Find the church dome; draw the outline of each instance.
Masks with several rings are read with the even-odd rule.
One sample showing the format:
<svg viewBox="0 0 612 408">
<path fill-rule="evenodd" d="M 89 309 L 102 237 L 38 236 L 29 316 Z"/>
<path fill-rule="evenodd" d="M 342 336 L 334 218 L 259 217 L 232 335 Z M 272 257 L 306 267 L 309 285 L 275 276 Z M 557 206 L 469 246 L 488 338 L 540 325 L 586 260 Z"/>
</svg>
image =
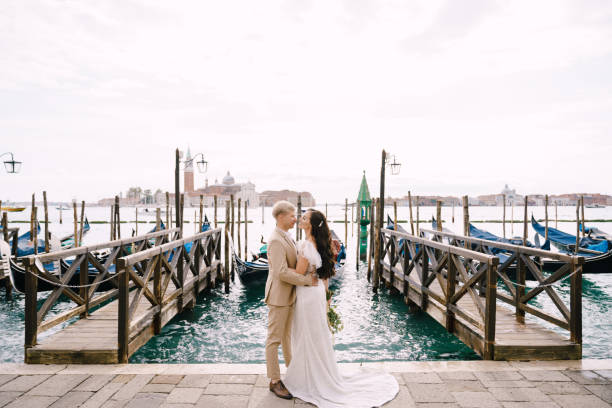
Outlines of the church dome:
<svg viewBox="0 0 612 408">
<path fill-rule="evenodd" d="M 222 183 L 226 185 L 231 185 L 235 184 L 235 180 L 233 176 L 230 175 L 229 170 L 224 178 L 223 177 Z"/>
</svg>

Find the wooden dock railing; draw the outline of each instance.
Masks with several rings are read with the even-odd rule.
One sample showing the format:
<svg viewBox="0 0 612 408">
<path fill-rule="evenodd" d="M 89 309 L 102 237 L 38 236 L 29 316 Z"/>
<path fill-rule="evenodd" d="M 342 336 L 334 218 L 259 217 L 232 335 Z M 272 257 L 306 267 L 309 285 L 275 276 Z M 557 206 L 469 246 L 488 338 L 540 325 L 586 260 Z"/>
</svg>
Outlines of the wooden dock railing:
<svg viewBox="0 0 612 408">
<path fill-rule="evenodd" d="M 120 363 L 126 363 L 129 356 L 153 336 L 159 333 L 164 325 L 173 317 L 184 309 L 193 307 L 201 290 L 215 286 L 217 282 L 224 280 L 228 283 L 229 273 L 222 274 L 221 247 L 222 229 L 217 228 L 127 256 L 118 259 L 117 269 L 119 277 L 118 333 L 118 359 Z M 188 252 L 186 246 L 191 245 Z"/>
<path fill-rule="evenodd" d="M 497 271 L 498 277 L 511 295 L 497 292 L 497 298 L 504 302 L 514 306 L 517 322 L 524 322 L 526 313 L 530 314 L 569 331 L 571 341 L 578 344 L 582 345 L 582 267 L 585 257 L 568 255 L 534 248 L 463 236 L 447 232 L 423 229 L 423 233 L 430 234 L 438 240 L 445 239 L 453 246 L 465 246 L 466 242 L 479 253 L 492 254 L 496 250 L 502 251 L 508 257 L 499 267 Z M 559 313 L 555 315 L 533 305 L 533 300 L 545 292 L 549 297 Z M 569 305 L 563 301 L 554 286 L 569 277 L 570 281 L 570 294 Z M 535 259 L 542 260 L 547 259 L 557 261 L 553 272 L 545 276 L 541 266 Z M 537 280 L 538 284 L 527 291 L 526 281 L 527 271 Z"/>
<path fill-rule="evenodd" d="M 26 272 L 25 281 L 25 359 L 28 363 L 28 351 L 37 344 L 39 334 L 76 316 L 80 319 L 87 317 L 93 308 L 116 297 L 119 293 L 119 283 L 116 274 L 111 274 L 111 269 L 117 262 L 118 258 L 131 252 L 138 252 L 171 241 L 177 237 L 181 230 L 175 229 L 157 231 L 140 236 L 93 245 L 29 256 L 23 259 Z M 62 295 L 73 301 L 75 306 L 45 321 L 46 316 Z M 59 270 L 61 261 L 66 261 L 73 258 L 68 268 L 61 276 L 47 272 L 43 265 L 54 263 Z M 52 290 L 38 293 L 39 278 L 56 287 Z M 103 283 L 115 288 L 102 292 L 97 290 Z M 77 272 L 79 277 L 79 285 L 69 285 L 70 282 Z M 102 261 L 97 255 L 106 252 Z M 95 272 L 92 277 L 92 268 Z"/>
<path fill-rule="evenodd" d="M 381 258 L 382 278 L 401 293 L 407 301 L 415 303 L 425 310 L 429 309 L 430 314 L 437 314 L 449 332 L 461 332 L 461 337 L 486 359 L 493 359 L 494 355 L 496 315 L 496 269 L 499 261 L 497 257 L 472 251 L 388 229 L 381 229 L 381 247 L 383 251 Z M 484 275 L 488 281 L 484 303 L 478 294 L 476 286 Z M 467 324 L 457 325 L 457 317 Z M 466 295 L 471 299 L 466 302 Z"/>
</svg>

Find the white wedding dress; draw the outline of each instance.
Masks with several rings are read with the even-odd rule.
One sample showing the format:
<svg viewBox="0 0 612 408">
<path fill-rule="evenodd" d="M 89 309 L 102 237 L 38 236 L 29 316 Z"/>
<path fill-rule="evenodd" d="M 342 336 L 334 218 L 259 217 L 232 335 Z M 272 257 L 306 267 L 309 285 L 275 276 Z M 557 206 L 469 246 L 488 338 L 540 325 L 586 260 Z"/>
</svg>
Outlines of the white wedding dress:
<svg viewBox="0 0 612 408">
<path fill-rule="evenodd" d="M 361 372 L 351 375 L 342 375 L 339 371 L 334 352 L 332 336 L 327 323 L 327 304 L 324 285 L 322 281 L 316 286 L 296 286 L 296 299 L 291 336 L 292 358 L 283 382 L 287 388 L 294 396 L 322 408 L 353 407 L 377 407 L 393 399 L 399 390 L 397 380 L 391 374 Z M 304 240 L 297 243 L 298 254 L 304 256 L 310 263 L 309 268 L 321 266 L 321 258 L 314 245 L 309 241 Z"/>
</svg>

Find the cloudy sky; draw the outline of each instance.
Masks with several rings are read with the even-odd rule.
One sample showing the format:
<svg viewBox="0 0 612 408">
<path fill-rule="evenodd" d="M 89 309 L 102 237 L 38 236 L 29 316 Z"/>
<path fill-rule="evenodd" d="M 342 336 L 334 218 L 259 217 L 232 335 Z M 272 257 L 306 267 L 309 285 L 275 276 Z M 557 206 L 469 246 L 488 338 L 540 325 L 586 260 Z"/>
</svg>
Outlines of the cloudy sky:
<svg viewBox="0 0 612 408">
<path fill-rule="evenodd" d="M 19 201 L 47 189 L 50 200 L 97 200 L 134 186 L 172 190 L 174 148 L 203 152 L 210 164 L 207 175 L 196 174 L 196 186 L 223 176 L 229 169 L 239 182 L 251 180 L 259 191 L 285 188 L 311 191 L 319 201 L 339 202 L 356 195 L 363 169 L 374 192 L 378 187 L 381 149 L 390 150 L 402 164 L 401 175 L 386 178 L 389 194 L 482 194 L 500 191 L 506 182 L 522 193 L 596 192 L 611 193 L 612 121 L 612 1 L 495 1 L 491 0 L 431 1 L 376 0 L 180 1 L 129 0 L 104 1 L 3 0 L 0 7 L 0 153 L 11 150 L 24 164 L 20 175 L 0 174 L 1 198 Z"/>
</svg>

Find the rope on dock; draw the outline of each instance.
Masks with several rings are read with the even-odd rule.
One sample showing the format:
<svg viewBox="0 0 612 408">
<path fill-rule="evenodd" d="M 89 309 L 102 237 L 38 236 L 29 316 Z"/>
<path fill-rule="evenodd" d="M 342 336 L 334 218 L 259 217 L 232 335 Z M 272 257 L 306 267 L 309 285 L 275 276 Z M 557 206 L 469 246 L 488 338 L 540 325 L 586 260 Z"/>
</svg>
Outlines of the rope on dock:
<svg viewBox="0 0 612 408">
<path fill-rule="evenodd" d="M 55 286 L 63 288 L 85 288 L 90 287 L 104 283 L 114 279 L 126 271 L 121 271 L 106 279 L 94 283 L 83 285 L 72 285 L 62 284 L 46 279 L 40 275 L 36 274 L 35 276 L 39 279 Z M 33 273 L 29 270 L 26 272 L 31 274 Z"/>
<path fill-rule="evenodd" d="M 577 270 L 566 276 L 554 282 L 547 284 L 538 284 L 540 285 L 534 287 L 530 287 L 525 284 L 520 284 L 516 282 L 515 282 L 508 278 L 501 275 L 499 271 L 496 271 L 497 275 L 502 278 L 502 280 L 506 281 L 506 280 L 512 283 L 517 286 L 524 287 L 530 289 L 534 289 L 540 287 L 550 287 L 565 280 L 569 278 L 575 274 L 580 270 L 578 268 Z"/>
</svg>

